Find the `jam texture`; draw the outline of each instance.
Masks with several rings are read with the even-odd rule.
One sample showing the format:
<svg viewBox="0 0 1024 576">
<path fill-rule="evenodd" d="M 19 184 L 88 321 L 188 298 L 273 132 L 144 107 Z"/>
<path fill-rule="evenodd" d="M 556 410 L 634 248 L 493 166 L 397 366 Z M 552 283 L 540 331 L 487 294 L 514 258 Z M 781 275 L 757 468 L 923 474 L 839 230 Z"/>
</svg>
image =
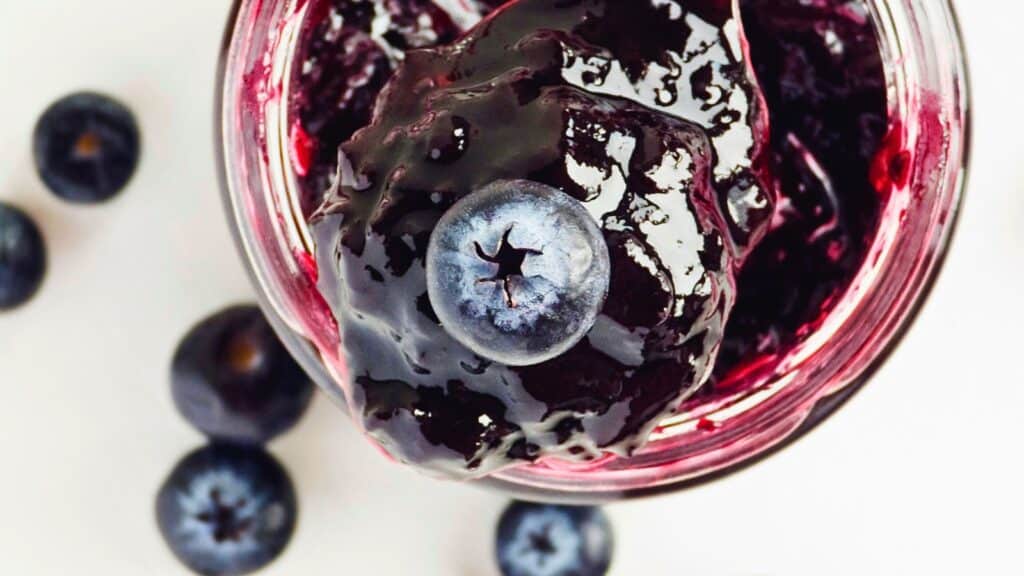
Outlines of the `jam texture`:
<svg viewBox="0 0 1024 576">
<path fill-rule="evenodd" d="M 888 122 L 886 77 L 877 33 L 864 0 L 743 0 L 741 4 L 749 50 L 771 118 L 770 165 L 779 184 L 780 200 L 766 238 L 751 252 L 737 279 L 738 300 L 728 326 L 713 379 L 692 402 L 702 402 L 750 385 L 743 376 L 754 366 L 768 366 L 813 333 L 847 289 L 860 268 L 875 237 L 887 189 L 875 187 L 870 178 L 872 164 L 883 151 Z"/>
<path fill-rule="evenodd" d="M 315 239 L 320 288 L 338 319 L 352 381 L 347 389 L 352 409 L 366 431 L 393 457 L 441 475 L 467 478 L 545 456 L 588 461 L 608 452 L 626 456 L 642 445 L 656 424 L 710 377 L 736 297 L 735 276 L 772 224 L 776 201 L 769 156 L 768 114 L 747 57 L 741 22 L 731 3 L 717 0 L 521 0 L 501 7 L 452 44 L 442 44 L 448 25 L 429 38 L 441 47 L 391 53 L 359 27 L 337 26 L 337 43 L 373 42 L 368 51 L 347 50 L 332 56 L 363 78 L 361 85 L 324 74 L 311 81 L 305 98 L 341 90 L 345 104 L 319 123 L 309 121 L 314 109 L 299 103 L 303 131 L 318 144 L 317 159 L 334 158 L 335 170 L 310 224 Z M 600 225 L 611 263 L 610 287 L 604 307 L 587 337 L 563 354 L 533 366 L 508 366 L 473 353 L 450 336 L 436 316 L 426 285 L 425 258 L 432 231 L 445 212 L 459 200 L 499 180 L 528 180 L 557 189 L 580 202 Z M 323 169 L 314 161 L 309 178 L 322 178 Z M 429 12 L 425 22 L 453 22 Z"/>
</svg>

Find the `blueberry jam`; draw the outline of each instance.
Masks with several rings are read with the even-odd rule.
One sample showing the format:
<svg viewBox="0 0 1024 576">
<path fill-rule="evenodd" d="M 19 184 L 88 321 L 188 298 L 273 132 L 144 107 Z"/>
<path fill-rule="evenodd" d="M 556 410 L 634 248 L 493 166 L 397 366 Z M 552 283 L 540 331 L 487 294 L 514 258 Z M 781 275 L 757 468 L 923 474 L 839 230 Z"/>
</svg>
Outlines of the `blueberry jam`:
<svg viewBox="0 0 1024 576">
<path fill-rule="evenodd" d="M 713 0 L 518 0 L 491 12 L 500 2 L 429 0 L 312 0 L 290 95 L 293 167 L 316 246 L 320 290 L 338 317 L 351 377 L 351 408 L 369 434 L 397 459 L 449 476 L 479 476 L 512 463 L 546 457 L 591 461 L 606 453 L 625 455 L 640 447 L 659 420 L 684 402 L 701 403 L 740 384 L 740 375 L 799 344 L 851 283 L 876 229 L 882 198 L 870 182 L 871 165 L 886 131 L 886 85 L 877 39 L 863 0 L 741 0 L 738 16 L 728 2 Z M 426 270 L 431 233 L 448 208 L 498 180 L 518 179 L 557 189 L 586 208 L 598 223 L 611 260 L 610 286 L 602 310 L 586 337 L 555 358 L 527 366 L 504 364 L 468 348 L 446 331 L 427 288 Z M 516 268 L 494 261 L 497 270 Z"/>
<path fill-rule="evenodd" d="M 715 394 L 716 383 L 729 383 L 731 374 L 781 354 L 808 335 L 846 290 L 865 257 L 878 226 L 885 191 L 881 182 L 876 190 L 871 175 L 876 156 L 884 156 L 882 149 L 887 127 L 886 78 L 876 32 L 863 0 L 742 0 L 744 22 L 753 62 L 771 117 L 772 164 L 781 198 L 770 232 L 743 266 L 738 278 L 738 300 L 728 326 L 712 383 L 702 389 L 702 394 Z"/>
</svg>

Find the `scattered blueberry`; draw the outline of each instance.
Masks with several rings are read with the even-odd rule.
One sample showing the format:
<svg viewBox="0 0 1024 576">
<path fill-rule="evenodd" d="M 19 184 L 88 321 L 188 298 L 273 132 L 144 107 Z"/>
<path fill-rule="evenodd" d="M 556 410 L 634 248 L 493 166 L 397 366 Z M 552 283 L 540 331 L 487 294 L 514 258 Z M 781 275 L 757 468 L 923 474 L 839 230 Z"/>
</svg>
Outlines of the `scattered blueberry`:
<svg viewBox="0 0 1024 576">
<path fill-rule="evenodd" d="M 578 343 L 592 327 L 608 293 L 610 278 L 609 250 L 596 221 L 580 202 L 552 187 L 530 181 L 510 180 L 496 182 L 462 199 L 446 212 L 431 235 L 426 262 L 428 291 L 433 308 L 444 327 L 456 340 L 485 358 L 515 366 L 535 365 L 560 355 Z"/>
<path fill-rule="evenodd" d="M 46 250 L 43 238 L 36 224 L 25 212 L 12 206 L 0 203 L 0 310 L 12 309 L 24 303 L 34 295 L 40 285 L 46 270 Z"/>
<path fill-rule="evenodd" d="M 192 570 L 205 576 L 226 576 L 246 574 L 264 567 L 277 558 L 290 541 L 296 521 L 297 505 L 293 485 L 284 468 L 271 456 L 259 448 L 224 445 L 213 445 L 194 451 L 179 462 L 161 488 L 157 497 L 157 518 L 160 531 L 175 555 Z"/>
<path fill-rule="evenodd" d="M 186 419 L 204 433 L 217 440 L 247 444 L 263 443 L 286 431 L 296 424 L 309 405 L 313 389 L 308 377 L 284 347 L 260 310 L 254 306 L 236 306 L 224 310 L 202 321 L 189 332 L 179 345 L 172 363 L 172 393 L 176 406 Z"/>
<path fill-rule="evenodd" d="M 37 122 L 34 135 L 34 152 L 36 167 L 41 178 L 54 194 L 66 200 L 78 203 L 98 203 L 113 197 L 128 183 L 136 168 L 140 153 L 140 135 L 134 115 L 127 107 L 105 95 L 84 92 L 66 96 L 50 106 Z"/>
<path fill-rule="evenodd" d="M 549 505 L 515 502 L 503 514 L 498 525 L 496 546 L 498 562 L 503 576 L 600 576 L 606 574 L 610 566 L 613 548 L 613 537 L 610 522 L 600 508 Z"/>
</svg>

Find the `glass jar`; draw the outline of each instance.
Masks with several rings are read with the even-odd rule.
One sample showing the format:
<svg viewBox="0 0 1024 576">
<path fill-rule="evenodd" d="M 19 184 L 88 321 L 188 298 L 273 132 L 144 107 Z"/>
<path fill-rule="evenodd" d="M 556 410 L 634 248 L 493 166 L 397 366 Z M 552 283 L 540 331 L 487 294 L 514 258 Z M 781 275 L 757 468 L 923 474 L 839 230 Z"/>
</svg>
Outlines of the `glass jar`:
<svg viewBox="0 0 1024 576">
<path fill-rule="evenodd" d="M 855 281 L 813 334 L 770 365 L 746 376 L 753 380 L 732 395 L 682 412 L 663 422 L 645 448 L 631 458 L 610 457 L 584 466 L 553 461 L 509 469 L 478 482 L 534 499 L 574 502 L 595 502 L 672 490 L 720 476 L 782 448 L 828 416 L 864 383 L 894 349 L 923 303 L 939 271 L 957 219 L 966 171 L 968 135 L 968 94 L 965 62 L 955 16 L 947 0 L 868 0 L 880 36 L 887 77 L 890 133 L 910 152 L 909 185 L 886 203 L 878 232 Z M 345 371 L 336 321 L 316 287 L 316 267 L 298 200 L 290 155 L 288 109 L 283 102 L 298 37 L 309 2 L 305 0 L 236 0 L 229 22 L 221 63 L 217 125 L 224 195 L 232 227 L 259 294 L 260 302 L 288 348 L 324 390 L 343 405 Z"/>
</svg>

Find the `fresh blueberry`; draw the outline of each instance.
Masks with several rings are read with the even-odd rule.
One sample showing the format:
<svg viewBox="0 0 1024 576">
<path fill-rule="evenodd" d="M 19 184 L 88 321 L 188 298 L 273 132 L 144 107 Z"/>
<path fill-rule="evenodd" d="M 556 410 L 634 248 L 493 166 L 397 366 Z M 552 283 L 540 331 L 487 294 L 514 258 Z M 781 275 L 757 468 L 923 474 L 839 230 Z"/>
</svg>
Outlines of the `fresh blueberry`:
<svg viewBox="0 0 1024 576">
<path fill-rule="evenodd" d="M 176 406 L 187 420 L 210 437 L 218 440 L 246 444 L 258 444 L 266 442 L 289 429 L 297 423 L 310 403 L 313 388 L 308 377 L 284 347 L 259 309 L 254 306 L 236 306 L 224 310 L 202 321 L 189 332 L 179 345 L 172 363 L 172 393 Z"/>
<path fill-rule="evenodd" d="M 34 134 L 34 152 L 36 167 L 41 178 L 54 194 L 68 201 L 79 203 L 98 203 L 113 197 L 126 185 L 135 171 L 140 153 L 140 136 L 135 117 L 127 107 L 107 96 L 94 93 L 77 93 L 65 97 L 50 106 L 37 122 Z"/>
<path fill-rule="evenodd" d="M 606 574 L 610 566 L 613 548 L 612 529 L 607 517 L 599 508 L 559 506 L 516 502 L 509 506 L 499 521 L 496 546 L 498 562 L 504 576 L 600 576 Z"/>
<path fill-rule="evenodd" d="M 297 503 L 293 485 L 285 469 L 271 456 L 259 448 L 224 445 L 212 445 L 194 451 L 178 463 L 158 492 L 156 507 L 158 526 L 165 540 L 176 556 L 192 570 L 205 576 L 226 576 L 246 574 L 264 567 L 280 555 L 291 539 L 297 516 Z"/>
<path fill-rule="evenodd" d="M 550 186 L 522 180 L 496 182 L 462 199 L 444 214 L 431 235 L 426 262 L 428 291 L 433 308 L 448 334 L 480 356 L 509 365 L 520 366 L 535 365 L 562 354 L 580 341 L 594 324 L 607 296 L 610 278 L 609 249 L 594 217 L 575 199 Z"/>
<path fill-rule="evenodd" d="M 41 283 L 46 271 L 46 250 L 43 238 L 36 224 L 25 212 L 12 206 L 0 203 L 0 310 L 12 309 L 24 303 L 34 295 Z"/>
</svg>

